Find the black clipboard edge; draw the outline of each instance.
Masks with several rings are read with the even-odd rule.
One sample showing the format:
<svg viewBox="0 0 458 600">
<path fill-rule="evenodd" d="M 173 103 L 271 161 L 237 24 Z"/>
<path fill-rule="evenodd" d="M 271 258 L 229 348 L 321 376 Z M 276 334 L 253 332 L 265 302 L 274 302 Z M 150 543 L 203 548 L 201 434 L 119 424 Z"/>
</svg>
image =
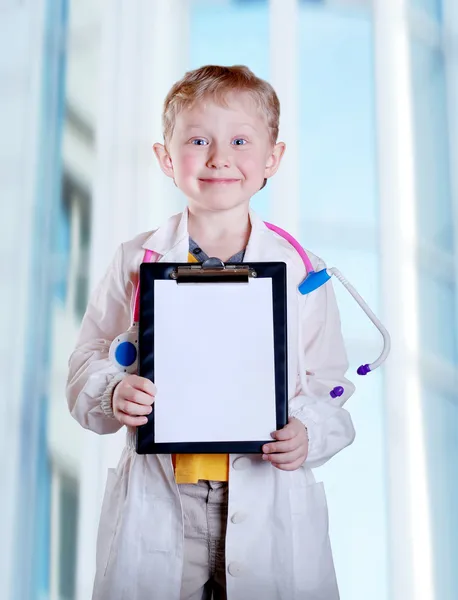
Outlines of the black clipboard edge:
<svg viewBox="0 0 458 600">
<path fill-rule="evenodd" d="M 184 454 L 188 453 L 209 454 L 257 454 L 262 453 L 262 446 L 267 443 L 274 441 L 272 438 L 264 441 L 254 441 L 246 442 L 242 441 L 214 442 L 193 442 L 157 443 L 144 441 L 141 446 L 137 451 L 138 454 Z"/>
<path fill-rule="evenodd" d="M 285 262 L 248 262 L 240 265 L 248 265 L 256 270 L 258 278 L 272 278 L 273 305 L 276 318 L 274 324 L 274 347 L 276 402 L 276 420 L 277 430 L 283 428 L 288 423 L 288 401 L 287 308 L 286 285 L 287 271 Z M 189 263 L 142 263 L 140 267 L 140 301 L 138 363 L 138 374 L 154 382 L 154 281 L 158 279 L 171 279 L 170 274 L 179 266 L 189 266 Z M 154 443 L 154 405 L 146 424 L 136 428 L 136 453 L 141 454 L 209 453 L 262 453 L 262 445 L 273 440 L 239 442 L 241 441 L 212 442 Z"/>
</svg>

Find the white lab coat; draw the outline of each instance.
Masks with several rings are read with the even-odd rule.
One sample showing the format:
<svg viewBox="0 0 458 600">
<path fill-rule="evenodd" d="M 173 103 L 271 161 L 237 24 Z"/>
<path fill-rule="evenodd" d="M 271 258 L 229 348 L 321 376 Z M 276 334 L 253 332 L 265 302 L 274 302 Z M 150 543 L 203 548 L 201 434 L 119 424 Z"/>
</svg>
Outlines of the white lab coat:
<svg viewBox="0 0 458 600">
<path fill-rule="evenodd" d="M 311 469 L 324 463 L 354 440 L 354 429 L 349 413 L 341 407 L 355 389 L 344 376 L 348 366 L 340 328 L 340 319 L 332 286 L 329 282 L 308 296 L 301 296 L 296 288 L 306 275 L 302 261 L 290 244 L 269 230 L 255 213 L 250 212 L 252 231 L 246 251 L 245 261 L 284 261 L 288 266 L 288 357 L 289 415 L 297 417 L 307 426 L 310 440 L 309 455 L 303 466 L 292 472 L 280 471 L 257 455 L 230 455 L 229 494 L 226 552 L 228 600 L 335 600 L 339 598 L 328 532 L 328 513 L 323 483 L 316 483 Z M 134 449 L 134 431 L 128 431 L 126 446 L 117 469 L 109 470 L 99 527 L 94 600 L 179 600 L 183 559 L 183 525 L 181 501 L 175 480 L 170 455 L 137 455 Z M 154 251 L 162 261 L 186 261 L 188 250 L 187 214 L 174 215 L 164 226 L 120 246 L 108 271 L 90 300 L 75 350 L 71 357 L 67 394 L 70 411 L 81 425 L 100 434 L 113 433 L 121 425 L 102 408 L 102 398 L 117 372 L 107 359 L 111 341 L 131 325 L 133 297 L 140 264 L 146 249 Z M 303 363 L 307 371 L 307 390 L 302 389 L 298 376 L 299 352 L 303 353 Z M 332 399 L 328 392 L 338 384 L 346 388 L 343 397 Z M 314 268 L 324 267 L 320 259 L 309 254 Z"/>
</svg>

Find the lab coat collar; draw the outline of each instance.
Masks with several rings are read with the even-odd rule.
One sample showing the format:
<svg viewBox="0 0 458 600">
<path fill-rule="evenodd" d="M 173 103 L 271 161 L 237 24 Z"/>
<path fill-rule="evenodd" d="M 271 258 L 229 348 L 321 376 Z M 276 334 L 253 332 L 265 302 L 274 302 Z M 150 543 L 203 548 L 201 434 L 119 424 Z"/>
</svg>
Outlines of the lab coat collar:
<svg viewBox="0 0 458 600">
<path fill-rule="evenodd" d="M 186 208 L 183 212 L 170 217 L 165 223 L 151 234 L 143 244 L 143 248 L 154 252 L 164 257 L 178 246 L 188 240 L 189 236 L 188 231 L 188 209 Z M 255 250 L 262 235 L 269 231 L 262 220 L 254 211 L 250 209 L 249 214 L 252 229 L 246 251 L 245 257 L 249 259 L 254 249 Z"/>
</svg>

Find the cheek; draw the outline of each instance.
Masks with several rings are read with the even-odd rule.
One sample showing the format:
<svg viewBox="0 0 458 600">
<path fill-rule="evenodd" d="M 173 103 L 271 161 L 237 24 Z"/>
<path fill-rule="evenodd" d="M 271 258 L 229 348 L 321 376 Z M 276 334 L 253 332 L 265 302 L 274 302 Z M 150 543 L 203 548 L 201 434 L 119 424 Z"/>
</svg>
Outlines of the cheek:
<svg viewBox="0 0 458 600">
<path fill-rule="evenodd" d="M 174 169 L 177 176 L 181 178 L 185 178 L 194 175 L 200 167 L 203 159 L 194 153 L 183 153 L 179 158 L 174 164 Z"/>
<path fill-rule="evenodd" d="M 242 156 L 240 156 L 240 160 L 238 165 L 240 170 L 247 176 L 264 177 L 265 165 L 265 161 L 263 157 L 256 153 L 247 153 Z"/>
</svg>

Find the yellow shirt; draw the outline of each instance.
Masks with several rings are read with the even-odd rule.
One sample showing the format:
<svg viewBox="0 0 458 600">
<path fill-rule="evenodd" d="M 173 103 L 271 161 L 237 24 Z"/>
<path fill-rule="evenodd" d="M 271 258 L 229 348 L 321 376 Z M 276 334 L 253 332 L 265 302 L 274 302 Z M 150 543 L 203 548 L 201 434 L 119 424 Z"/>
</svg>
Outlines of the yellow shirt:
<svg viewBox="0 0 458 600">
<path fill-rule="evenodd" d="M 176 483 L 196 483 L 200 480 L 228 481 L 228 454 L 177 454 L 172 456 L 175 472 Z M 190 252 L 188 255 L 188 262 L 193 262 L 197 263 L 198 261 Z"/>
<path fill-rule="evenodd" d="M 223 481 L 228 481 L 228 454 L 178 454 L 173 456 L 173 461 L 175 469 L 175 476 L 177 484 L 186 483 L 196 483 L 200 480 Z"/>
</svg>

